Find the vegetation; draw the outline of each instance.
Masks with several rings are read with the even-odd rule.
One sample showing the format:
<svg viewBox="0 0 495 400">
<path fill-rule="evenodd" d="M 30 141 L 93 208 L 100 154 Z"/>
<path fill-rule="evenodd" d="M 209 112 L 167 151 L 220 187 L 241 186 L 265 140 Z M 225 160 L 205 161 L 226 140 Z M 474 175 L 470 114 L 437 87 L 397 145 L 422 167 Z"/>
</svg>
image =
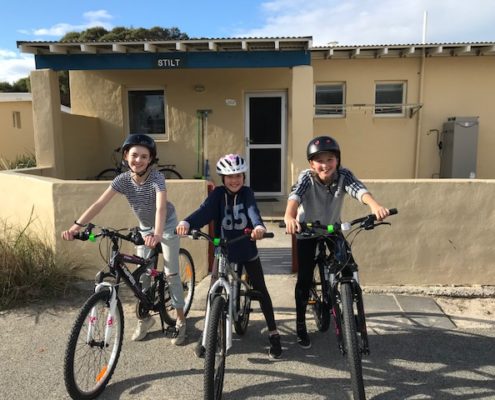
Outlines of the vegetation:
<svg viewBox="0 0 495 400">
<path fill-rule="evenodd" d="M 179 28 L 175 27 L 170 28 L 154 27 L 149 29 L 141 28 L 127 28 L 119 26 L 109 31 L 102 27 L 93 27 L 81 32 L 69 32 L 60 39 L 61 42 L 93 42 L 116 41 L 133 41 L 156 40 L 184 40 L 189 38 L 187 34 L 181 32 Z"/>
<path fill-rule="evenodd" d="M 15 305 L 23 305 L 38 299 L 53 298 L 67 293 L 70 285 L 74 280 L 76 268 L 56 258 L 52 247 L 43 239 L 27 231 L 33 220 L 32 212 L 28 224 L 24 227 L 15 227 L 0 219 L 0 310 Z"/>
<path fill-rule="evenodd" d="M 36 167 L 36 161 L 34 153 L 28 153 L 23 155 L 17 156 L 15 160 L 11 161 L 0 157 L 0 170 L 6 170 L 26 168 Z"/>
<path fill-rule="evenodd" d="M 29 78 L 25 77 L 27 78 L 22 78 L 11 84 L 7 82 L 0 82 L 0 92 L 19 92 L 23 93 L 26 92 L 30 92 L 30 82 Z"/>
</svg>

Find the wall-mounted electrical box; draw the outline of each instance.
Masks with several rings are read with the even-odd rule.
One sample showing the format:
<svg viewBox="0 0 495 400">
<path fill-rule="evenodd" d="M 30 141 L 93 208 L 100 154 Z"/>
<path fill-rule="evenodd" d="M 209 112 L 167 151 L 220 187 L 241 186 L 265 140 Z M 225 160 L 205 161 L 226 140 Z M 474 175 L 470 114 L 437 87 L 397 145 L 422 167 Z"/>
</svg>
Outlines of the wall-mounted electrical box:
<svg viewBox="0 0 495 400">
<path fill-rule="evenodd" d="M 440 178 L 476 178 L 477 153 L 478 129 L 479 126 L 478 117 L 451 117 L 444 123 L 441 138 L 441 153 Z"/>
</svg>

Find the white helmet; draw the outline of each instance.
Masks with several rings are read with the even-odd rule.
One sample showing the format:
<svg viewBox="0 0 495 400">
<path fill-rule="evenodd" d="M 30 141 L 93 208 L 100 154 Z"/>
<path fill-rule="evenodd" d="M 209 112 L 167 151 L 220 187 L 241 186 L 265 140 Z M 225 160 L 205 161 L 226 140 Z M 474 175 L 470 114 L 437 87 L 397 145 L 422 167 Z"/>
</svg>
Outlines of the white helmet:
<svg viewBox="0 0 495 400">
<path fill-rule="evenodd" d="M 216 166 L 217 173 L 220 175 L 232 175 L 240 173 L 245 173 L 248 169 L 245 161 L 240 155 L 236 154 L 229 154 L 220 158 L 217 163 Z"/>
</svg>

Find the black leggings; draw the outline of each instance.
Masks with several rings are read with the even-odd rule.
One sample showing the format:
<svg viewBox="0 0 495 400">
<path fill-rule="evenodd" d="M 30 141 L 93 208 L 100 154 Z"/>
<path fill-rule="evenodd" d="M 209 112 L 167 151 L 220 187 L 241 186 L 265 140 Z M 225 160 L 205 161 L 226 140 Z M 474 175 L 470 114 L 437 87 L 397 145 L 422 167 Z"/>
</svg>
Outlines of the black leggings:
<svg viewBox="0 0 495 400">
<path fill-rule="evenodd" d="M 262 266 L 259 257 L 255 259 L 247 262 L 239 263 L 239 268 L 238 272 L 241 276 L 243 267 L 245 268 L 251 282 L 253 289 L 261 293 L 260 306 L 265 318 L 269 332 L 277 330 L 274 316 L 274 312 L 272 303 L 265 281 Z M 217 278 L 217 271 L 212 271 L 212 276 L 211 285 Z"/>
</svg>

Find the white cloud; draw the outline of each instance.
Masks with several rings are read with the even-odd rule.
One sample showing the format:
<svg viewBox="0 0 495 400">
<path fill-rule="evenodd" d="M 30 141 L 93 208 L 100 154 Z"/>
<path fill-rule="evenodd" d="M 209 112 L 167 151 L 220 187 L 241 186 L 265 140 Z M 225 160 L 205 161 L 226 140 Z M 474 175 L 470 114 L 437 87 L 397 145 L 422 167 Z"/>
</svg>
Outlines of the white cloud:
<svg viewBox="0 0 495 400">
<path fill-rule="evenodd" d="M 424 10 L 428 13 L 426 42 L 454 42 L 495 41 L 495 2 L 487 0 L 420 0 L 405 2 L 394 0 L 316 0 L 309 2 L 305 0 L 272 0 L 261 4 L 265 20 L 264 26 L 246 31 L 238 32 L 235 36 L 313 36 L 313 44 L 317 46 L 337 41 L 339 45 L 380 44 L 401 44 L 420 43 L 422 39 Z"/>
<path fill-rule="evenodd" d="M 31 55 L 19 55 L 18 53 L 8 50 L 0 49 L 0 82 L 6 82 L 13 83 L 19 79 L 28 77 L 31 71 L 35 69 L 34 57 Z"/>
<path fill-rule="evenodd" d="M 95 26 L 101 26 L 110 31 L 113 27 L 110 21 L 114 18 L 105 10 L 97 10 L 95 11 L 88 11 L 83 14 L 83 19 L 87 21 L 80 24 L 59 23 L 47 28 L 38 28 L 29 30 L 28 33 L 38 36 L 54 36 L 59 38 L 72 31 L 82 31 Z M 27 30 L 20 30 L 21 33 Z"/>
</svg>

